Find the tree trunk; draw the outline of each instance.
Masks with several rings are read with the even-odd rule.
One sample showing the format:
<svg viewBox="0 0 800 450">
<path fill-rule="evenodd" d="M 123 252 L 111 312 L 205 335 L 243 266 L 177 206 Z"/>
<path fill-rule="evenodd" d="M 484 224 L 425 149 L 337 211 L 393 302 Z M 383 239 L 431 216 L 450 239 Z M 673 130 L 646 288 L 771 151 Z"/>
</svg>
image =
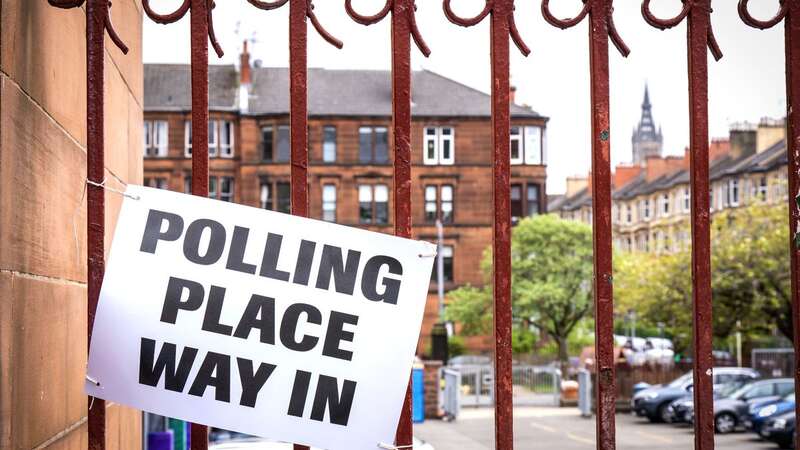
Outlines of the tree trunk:
<svg viewBox="0 0 800 450">
<path fill-rule="evenodd" d="M 561 370 L 562 375 L 562 379 L 566 379 L 568 372 L 569 365 L 568 356 L 568 345 L 566 336 L 562 337 L 560 336 L 555 338 L 558 345 L 558 358 Z"/>
</svg>

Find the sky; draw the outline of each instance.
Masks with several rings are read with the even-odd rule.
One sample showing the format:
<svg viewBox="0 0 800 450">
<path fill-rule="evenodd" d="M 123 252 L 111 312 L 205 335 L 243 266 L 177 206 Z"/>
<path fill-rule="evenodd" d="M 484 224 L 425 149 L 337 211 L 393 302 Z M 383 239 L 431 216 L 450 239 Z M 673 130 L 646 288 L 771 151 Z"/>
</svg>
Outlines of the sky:
<svg viewBox="0 0 800 450">
<path fill-rule="evenodd" d="M 511 43 L 511 83 L 517 87 L 516 102 L 529 105 L 536 111 L 550 118 L 547 126 L 548 166 L 548 194 L 563 193 L 567 175 L 585 175 L 590 167 L 590 119 L 588 34 L 586 21 L 566 31 L 554 28 L 542 19 L 539 0 L 516 1 L 515 17 L 520 33 L 533 53 L 524 58 Z M 640 116 L 644 85 L 649 84 L 654 119 L 664 130 L 664 155 L 682 155 L 689 141 L 688 92 L 685 23 L 664 32 L 648 26 L 641 16 L 639 0 L 616 0 L 614 17 L 618 31 L 631 49 L 630 57 L 623 58 L 610 46 L 611 94 L 611 158 L 614 165 L 631 161 L 631 133 Z M 738 17 L 735 0 L 715 0 L 711 23 L 724 56 L 718 63 L 709 54 L 709 137 L 726 137 L 731 124 L 746 121 L 755 122 L 764 117 L 785 117 L 785 87 L 783 25 L 762 32 L 745 26 Z M 427 59 L 412 46 L 412 69 L 428 69 L 488 93 L 490 88 L 489 37 L 488 18 L 476 26 L 465 29 L 450 23 L 443 15 L 441 0 L 417 0 L 417 23 L 433 54 Z M 345 12 L 343 0 L 315 0 L 315 13 L 325 28 L 345 43 L 339 51 L 320 38 L 309 23 L 308 66 L 335 69 L 358 69 L 389 70 L 391 61 L 389 16 L 380 23 L 366 27 L 353 22 Z M 260 59 L 265 67 L 286 67 L 288 63 L 288 5 L 273 11 L 258 10 L 243 0 L 218 0 L 214 13 L 214 27 L 226 56 L 220 59 L 210 50 L 210 64 L 230 64 L 237 61 L 244 40 L 249 40 L 251 60 Z M 143 38 L 143 62 L 189 63 L 189 15 L 172 25 L 159 25 L 145 18 Z M 551 9 L 559 18 L 575 17 L 582 3 L 577 0 L 551 1 Z M 453 10 L 462 16 L 475 15 L 482 9 L 485 0 L 453 0 Z M 764 20 L 778 10 L 778 0 L 751 2 L 753 15 Z M 653 3 L 653 11 L 661 17 L 673 16 L 680 10 L 680 0 L 661 0 Z M 353 0 L 354 8 L 362 14 L 375 14 L 383 5 L 385 0 Z M 159 13 L 172 12 L 182 0 L 151 0 L 153 6 Z"/>
</svg>

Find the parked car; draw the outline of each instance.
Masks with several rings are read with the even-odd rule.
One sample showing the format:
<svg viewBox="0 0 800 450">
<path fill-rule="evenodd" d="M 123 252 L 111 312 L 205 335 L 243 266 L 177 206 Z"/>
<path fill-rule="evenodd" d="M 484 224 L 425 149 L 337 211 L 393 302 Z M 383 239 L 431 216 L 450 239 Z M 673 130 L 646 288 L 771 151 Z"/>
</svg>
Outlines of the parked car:
<svg viewBox="0 0 800 450">
<path fill-rule="evenodd" d="M 689 413 L 693 412 L 693 397 L 691 393 L 687 393 L 687 395 L 679 398 L 671 402 L 667 410 L 669 417 L 668 422 L 675 423 L 691 423 Z M 723 398 L 731 395 L 746 383 L 738 382 L 734 382 L 723 385 L 714 392 L 714 399 Z"/>
<path fill-rule="evenodd" d="M 665 385 L 656 385 L 636 393 L 631 400 L 631 408 L 637 416 L 646 417 L 652 422 L 671 421 L 671 416 L 668 407 L 674 400 L 685 397 L 691 390 L 693 382 L 692 371 L 687 373 Z M 727 367 L 713 368 L 713 382 L 716 390 L 720 389 L 725 385 L 731 383 L 742 383 L 760 378 L 759 372 L 749 368 Z"/>
<path fill-rule="evenodd" d="M 767 439 L 776 443 L 782 448 L 787 449 L 792 448 L 796 448 L 794 439 L 795 435 L 796 421 L 795 412 L 791 411 L 768 420 L 765 424 L 761 435 Z"/>
<path fill-rule="evenodd" d="M 209 450 L 289 450 L 293 449 L 293 444 L 264 439 L 239 433 L 229 432 L 227 434 L 223 432 L 216 441 L 212 441 Z M 435 450 L 433 445 L 414 436 L 412 443 L 414 449 L 425 450 Z M 313 446 L 310 450 L 320 450 Z"/>
<path fill-rule="evenodd" d="M 780 378 L 756 381 L 742 387 L 728 397 L 714 400 L 715 431 L 722 434 L 732 432 L 739 426 L 744 425 L 744 421 L 748 418 L 750 405 L 762 399 L 786 395 L 794 390 L 794 380 L 790 378 Z"/>
<path fill-rule="evenodd" d="M 746 428 L 764 437 L 762 434 L 763 428 L 767 421 L 787 412 L 794 411 L 795 405 L 795 395 L 792 393 L 778 400 L 761 400 L 750 405 L 748 416 L 744 422 Z"/>
</svg>

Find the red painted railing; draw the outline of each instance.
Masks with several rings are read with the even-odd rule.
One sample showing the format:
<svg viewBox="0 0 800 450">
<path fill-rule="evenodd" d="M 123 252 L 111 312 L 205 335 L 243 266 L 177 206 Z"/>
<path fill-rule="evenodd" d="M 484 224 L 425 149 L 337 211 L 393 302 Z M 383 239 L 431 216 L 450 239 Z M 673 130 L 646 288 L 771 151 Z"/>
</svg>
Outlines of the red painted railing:
<svg viewBox="0 0 800 450">
<path fill-rule="evenodd" d="M 688 19 L 687 47 L 689 63 L 690 152 L 693 303 L 694 307 L 694 345 L 695 449 L 709 450 L 714 448 L 712 364 L 712 338 L 709 206 L 708 95 L 707 50 L 717 59 L 722 57 L 711 27 L 711 0 L 683 0 L 682 10 L 675 18 L 659 19 L 650 12 L 650 0 L 643 0 L 642 13 L 646 22 L 659 29 L 671 28 Z M 613 0 L 585 0 L 581 12 L 573 19 L 558 19 L 549 12 L 549 0 L 542 0 L 542 14 L 551 25 L 566 29 L 589 17 L 592 130 L 592 169 L 597 368 L 597 449 L 615 449 L 615 379 L 613 349 L 613 326 L 610 139 L 608 39 L 625 56 L 629 50 L 616 31 L 612 18 Z M 457 25 L 470 27 L 490 16 L 493 145 L 494 151 L 494 234 L 495 434 L 496 449 L 513 449 L 513 419 L 511 361 L 510 184 L 509 37 L 526 56 L 530 51 L 522 40 L 514 22 L 514 0 L 487 0 L 481 13 L 471 18 L 458 17 L 451 9 L 450 0 L 443 0 L 444 17 Z M 90 332 L 104 270 L 104 193 L 100 185 L 104 179 L 103 154 L 103 44 L 105 31 L 123 52 L 127 51 L 109 21 L 110 0 L 48 0 L 51 5 L 63 8 L 81 7 L 86 2 L 87 30 L 87 167 L 88 187 L 88 324 Z M 368 17 L 360 14 L 345 0 L 345 10 L 358 24 L 375 24 L 391 12 L 395 223 L 396 235 L 411 237 L 411 94 L 410 43 L 412 38 L 424 56 L 430 53 L 416 25 L 413 0 L 387 0 L 380 11 Z M 307 97 L 306 82 L 307 18 L 324 39 L 339 48 L 343 44 L 320 27 L 310 0 L 248 0 L 252 5 L 269 11 L 289 3 L 290 94 L 292 214 L 308 216 L 307 167 Z M 161 15 L 152 10 L 148 0 L 141 0 L 146 14 L 153 20 L 167 25 L 191 12 L 192 165 L 192 193 L 199 196 L 208 194 L 208 41 L 220 57 L 223 53 L 213 34 L 213 0 L 185 0 L 175 12 Z M 779 0 L 780 10 L 771 20 L 755 20 L 747 10 L 748 0 L 739 0 L 739 14 L 746 25 L 763 29 L 784 21 L 786 37 L 787 120 L 788 126 L 789 192 L 795 195 L 800 188 L 800 116 L 794 110 L 800 106 L 800 0 Z M 102 449 L 105 445 L 105 404 L 96 399 L 89 411 L 89 448 Z M 790 247 L 793 313 L 795 330 L 800 329 L 800 253 L 792 240 Z M 413 443 L 409 390 L 402 412 L 395 445 L 405 448 Z M 207 449 L 207 428 L 201 425 L 192 425 L 192 449 Z M 789 195 L 791 238 L 795 237 L 800 219 L 800 209 Z M 800 388 L 800 360 L 795 361 L 795 379 Z M 795 348 L 800 348 L 800 333 L 795 333 Z"/>
</svg>

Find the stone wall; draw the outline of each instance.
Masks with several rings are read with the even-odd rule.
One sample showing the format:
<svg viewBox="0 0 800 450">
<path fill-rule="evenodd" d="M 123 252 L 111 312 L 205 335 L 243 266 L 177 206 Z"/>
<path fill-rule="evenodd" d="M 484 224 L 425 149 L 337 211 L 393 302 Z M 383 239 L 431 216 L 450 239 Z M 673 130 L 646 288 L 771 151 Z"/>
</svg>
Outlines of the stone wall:
<svg viewBox="0 0 800 450">
<path fill-rule="evenodd" d="M 2 0 L 0 14 L 0 449 L 64 448 L 87 448 L 87 398 L 83 391 L 87 353 L 86 272 L 86 201 L 80 202 L 86 173 L 85 9 L 62 10 L 49 6 L 45 0 Z M 116 0 L 112 9 L 112 21 L 131 51 L 125 56 L 106 38 L 106 120 L 105 125 L 106 175 L 109 184 L 119 187 L 121 182 L 142 182 L 142 125 L 141 4 L 134 0 Z M 141 448 L 141 412 L 108 402 L 107 409 L 107 449 Z M 115 194 L 106 194 L 106 249 L 110 243 L 121 199 Z"/>
</svg>

